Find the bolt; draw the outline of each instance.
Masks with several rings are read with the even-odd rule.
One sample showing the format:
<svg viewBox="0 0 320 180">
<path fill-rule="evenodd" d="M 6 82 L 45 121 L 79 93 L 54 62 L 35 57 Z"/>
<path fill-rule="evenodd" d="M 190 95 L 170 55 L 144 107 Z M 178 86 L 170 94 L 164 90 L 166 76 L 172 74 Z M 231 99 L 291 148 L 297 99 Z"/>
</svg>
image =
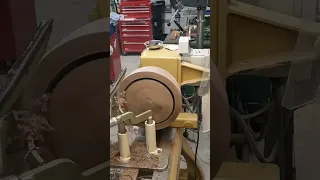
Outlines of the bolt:
<svg viewBox="0 0 320 180">
<path fill-rule="evenodd" d="M 152 117 L 149 117 L 147 121 L 148 124 L 152 124 L 153 122 Z"/>
<path fill-rule="evenodd" d="M 118 133 L 123 134 L 125 134 L 127 132 L 125 126 L 125 124 L 121 122 L 121 123 L 118 124 Z"/>
</svg>

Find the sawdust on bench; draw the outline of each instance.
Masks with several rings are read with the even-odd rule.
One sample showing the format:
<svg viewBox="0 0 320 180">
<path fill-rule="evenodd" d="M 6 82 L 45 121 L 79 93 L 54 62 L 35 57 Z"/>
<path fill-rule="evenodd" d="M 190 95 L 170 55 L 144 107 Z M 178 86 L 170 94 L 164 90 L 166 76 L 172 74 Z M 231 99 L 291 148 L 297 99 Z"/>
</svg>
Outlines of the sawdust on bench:
<svg viewBox="0 0 320 180">
<path fill-rule="evenodd" d="M 119 180 L 121 176 L 121 173 L 124 171 L 122 169 L 114 168 L 110 168 L 110 180 Z"/>
<path fill-rule="evenodd" d="M 139 171 L 138 169 L 131 169 L 127 168 L 129 169 L 125 169 L 122 174 L 120 178 L 120 180 L 133 180 L 137 179 Z"/>
<path fill-rule="evenodd" d="M 156 155 L 149 154 L 146 148 L 145 142 L 141 141 L 134 141 L 131 146 L 130 148 L 130 152 L 131 156 L 130 160 L 128 163 L 129 166 L 134 167 L 147 167 L 151 169 L 154 169 L 159 167 L 160 160 L 160 156 Z M 115 143 L 110 145 L 110 155 L 111 165 L 115 166 L 120 165 L 122 164 L 119 159 L 120 154 L 119 151 L 118 147 L 118 143 Z"/>
</svg>

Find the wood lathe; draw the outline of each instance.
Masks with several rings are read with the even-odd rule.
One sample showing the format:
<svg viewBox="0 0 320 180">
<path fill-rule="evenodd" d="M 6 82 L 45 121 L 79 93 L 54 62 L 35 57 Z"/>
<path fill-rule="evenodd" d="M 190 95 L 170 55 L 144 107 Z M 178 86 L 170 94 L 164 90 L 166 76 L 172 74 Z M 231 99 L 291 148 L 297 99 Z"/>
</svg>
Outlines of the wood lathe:
<svg viewBox="0 0 320 180">
<path fill-rule="evenodd" d="M 116 108 L 120 109 L 118 119 L 120 121 L 122 115 L 128 112 L 137 115 L 150 111 L 155 128 L 151 134 L 147 125 L 148 119 L 139 119 L 146 124 L 138 123 L 118 123 L 118 144 L 113 144 L 114 152 L 111 149 L 111 165 L 115 178 L 125 178 L 129 173 L 131 177 L 137 177 L 142 173 L 155 179 L 180 179 L 180 156 L 183 155 L 187 161 L 188 173 L 189 178 L 205 179 L 201 166 L 197 163 L 195 163 L 194 154 L 182 134 L 184 128 L 198 128 L 198 113 L 183 110 L 183 106 L 184 101 L 181 94 L 181 86 L 186 85 L 199 86 L 203 83 L 208 82 L 210 71 L 208 66 L 210 57 L 209 50 L 201 49 L 196 49 L 190 50 L 187 44 L 186 49 L 171 50 L 163 46 L 155 49 L 147 48 L 142 54 L 140 58 L 140 68 L 127 75 L 119 85 L 118 91 Z M 211 122 L 223 125 L 215 132 L 225 139 L 225 141 L 216 141 L 214 145 L 222 153 L 213 155 L 218 160 L 213 164 L 214 170 L 212 173 L 214 175 L 220 167 L 223 154 L 228 147 L 228 111 L 221 109 L 219 118 Z M 214 78 L 215 84 L 212 89 L 216 94 L 214 97 L 220 105 L 222 109 L 227 102 L 223 100 L 225 96 L 220 94 L 223 90 L 219 80 L 219 76 Z M 135 125 L 145 129 L 145 133 L 139 136 L 130 144 L 128 138 L 130 136 L 125 127 Z M 148 139 L 151 135 L 156 142 L 155 148 L 161 149 L 161 153 L 151 156 L 156 160 L 152 162 L 146 159 L 140 158 L 140 156 L 150 156 L 149 145 Z M 136 163 L 136 158 L 142 162 L 149 161 L 148 166 L 144 163 Z M 142 143 L 142 149 L 136 146 L 137 142 Z M 155 131 L 157 135 L 155 140 L 153 135 Z M 136 148 L 143 152 L 137 153 Z M 132 153 L 124 153 L 128 150 Z M 116 114 L 113 119 L 117 119 Z M 122 159 L 126 159 L 125 163 Z M 118 177 L 115 174 L 119 173 Z"/>
</svg>

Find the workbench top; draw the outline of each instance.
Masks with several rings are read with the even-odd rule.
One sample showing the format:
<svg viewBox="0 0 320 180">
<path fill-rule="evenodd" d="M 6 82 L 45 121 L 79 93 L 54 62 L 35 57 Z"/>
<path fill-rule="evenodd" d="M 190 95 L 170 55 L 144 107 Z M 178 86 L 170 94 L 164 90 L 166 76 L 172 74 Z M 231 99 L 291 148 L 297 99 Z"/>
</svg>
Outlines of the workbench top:
<svg viewBox="0 0 320 180">
<path fill-rule="evenodd" d="M 164 42 L 164 44 L 178 44 L 179 42 L 179 36 L 177 39 L 173 40 L 170 39 L 170 34 L 168 34 L 165 39 Z M 210 48 L 210 40 L 204 40 L 204 48 Z M 190 44 L 191 48 L 195 48 L 196 46 L 196 41 L 194 40 L 189 42 L 191 43 Z"/>
</svg>

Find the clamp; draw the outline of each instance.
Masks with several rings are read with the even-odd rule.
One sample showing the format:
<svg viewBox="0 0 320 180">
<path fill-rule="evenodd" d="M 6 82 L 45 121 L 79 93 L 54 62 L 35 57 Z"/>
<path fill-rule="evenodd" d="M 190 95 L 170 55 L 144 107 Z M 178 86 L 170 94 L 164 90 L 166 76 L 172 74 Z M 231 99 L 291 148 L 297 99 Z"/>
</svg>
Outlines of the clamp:
<svg viewBox="0 0 320 180">
<path fill-rule="evenodd" d="M 149 119 L 149 117 L 152 117 L 152 111 L 150 110 L 148 110 L 136 116 L 135 116 L 133 112 L 126 112 L 118 116 L 110 118 L 110 128 L 120 124 L 122 123 L 126 126 L 138 125 L 139 124 Z"/>
<path fill-rule="evenodd" d="M 156 135 L 155 122 L 152 118 L 152 112 L 153 111 L 149 110 L 135 116 L 133 112 L 126 112 L 116 117 L 114 117 L 110 118 L 110 127 L 114 127 L 114 126 L 118 125 L 118 136 L 120 155 L 120 159 L 123 163 L 127 163 L 130 159 L 130 149 L 129 145 L 128 136 L 125 126 L 128 126 L 137 125 L 143 122 L 145 122 L 146 135 L 146 141 L 147 149 L 150 154 L 159 154 L 163 151 L 161 149 L 157 148 L 156 143 Z"/>
</svg>

